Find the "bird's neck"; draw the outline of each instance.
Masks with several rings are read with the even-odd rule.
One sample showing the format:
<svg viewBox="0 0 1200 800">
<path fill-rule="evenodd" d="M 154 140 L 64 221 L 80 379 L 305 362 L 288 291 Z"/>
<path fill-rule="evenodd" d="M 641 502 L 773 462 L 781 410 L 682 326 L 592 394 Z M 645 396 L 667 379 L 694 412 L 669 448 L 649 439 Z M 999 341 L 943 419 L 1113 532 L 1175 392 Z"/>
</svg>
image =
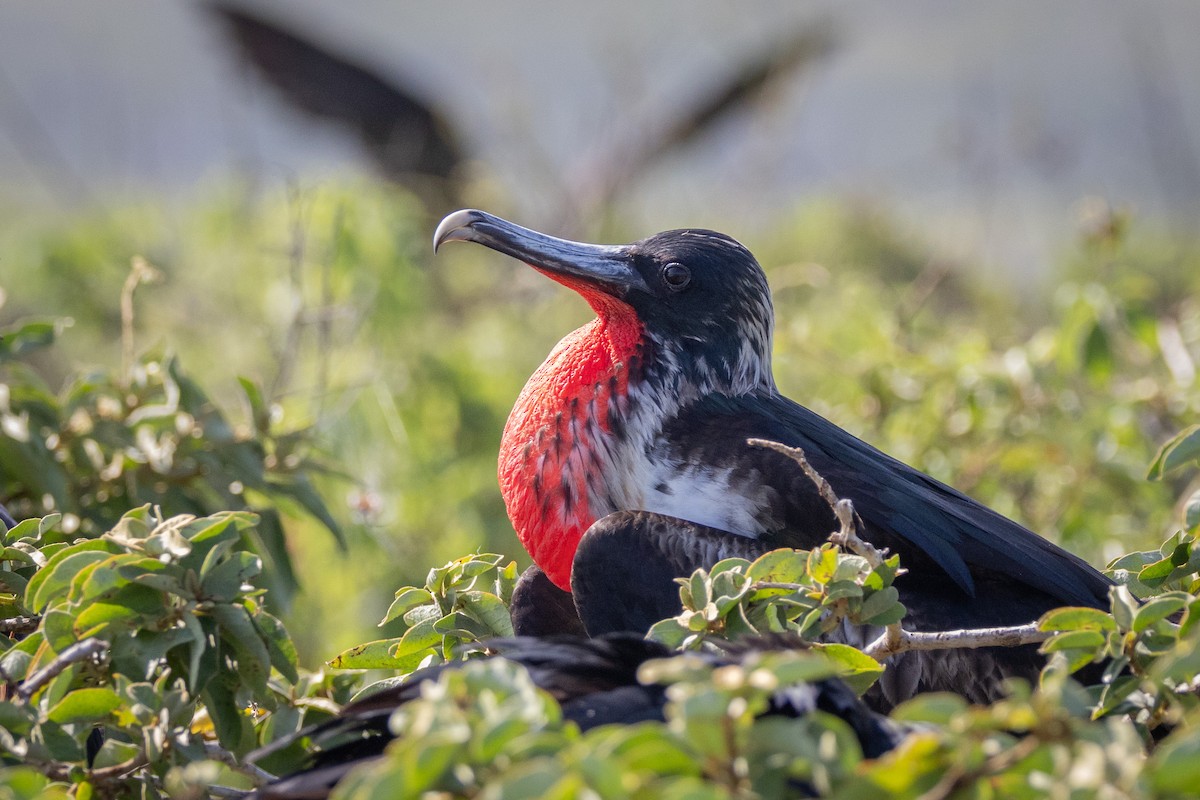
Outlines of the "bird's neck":
<svg viewBox="0 0 1200 800">
<path fill-rule="evenodd" d="M 580 537 L 598 517 L 589 495 L 589 481 L 608 471 L 605 459 L 613 453 L 614 439 L 623 436 L 630 409 L 629 388 L 641 378 L 645 330 L 631 309 L 619 303 L 600 310 L 602 315 L 562 339 L 527 382 L 507 420 L 501 444 L 497 476 L 509 516 L 524 547 L 554 584 L 569 591 L 571 565 Z"/>
</svg>

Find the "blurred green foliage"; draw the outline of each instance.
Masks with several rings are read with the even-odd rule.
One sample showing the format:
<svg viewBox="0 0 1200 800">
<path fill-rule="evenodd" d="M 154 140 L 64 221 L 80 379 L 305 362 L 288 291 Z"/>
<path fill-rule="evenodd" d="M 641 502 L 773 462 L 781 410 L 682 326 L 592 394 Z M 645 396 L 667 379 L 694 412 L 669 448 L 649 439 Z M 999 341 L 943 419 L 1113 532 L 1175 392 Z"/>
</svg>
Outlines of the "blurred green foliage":
<svg viewBox="0 0 1200 800">
<path fill-rule="evenodd" d="M 22 764 L 58 781 L 74 785 L 75 796 L 159 796 L 165 783 L 181 780 L 181 768 L 204 763 L 218 770 L 210 776 L 244 786 L 253 786 L 254 770 L 226 768 L 261 741 L 328 718 L 346 698 L 351 676 L 332 679 L 298 671 L 297 653 L 281 622 L 265 610 L 259 581 L 263 561 L 236 546 L 260 520 L 248 512 L 224 512 L 206 517 L 183 515 L 164 519 L 147 505 L 126 514 L 110 528 L 86 539 L 62 531 L 63 514 L 24 521 L 3 535 L 0 551 L 0 596 L 5 600 L 5 633 L 0 638 L 0 672 L 6 688 L 0 703 L 0 765 Z M 20 777 L 10 769 L 0 779 L 1 787 Z M 89 738 L 97 727 L 104 729 L 103 740 Z"/>
<path fill-rule="evenodd" d="M 305 589 L 292 611 L 301 658 L 308 664 L 367 639 L 366 621 L 382 618 L 395 585 L 420 583 L 428 566 L 476 549 L 507 554 L 524 564 L 494 482 L 499 431 L 521 385 L 558 338 L 588 318 L 588 308 L 564 288 L 483 249 L 460 248 L 434 258 L 428 241 L 433 224 L 408 195 L 365 184 L 296 188 L 278 197 L 232 188 L 182 211 L 156 206 L 129 206 L 92 219 L 0 230 L 5 271 L 0 325 L 56 318 L 63 329 L 58 345 L 19 356 L 48 388 L 63 386 L 82 364 L 116 364 L 121 326 L 119 299 L 131 257 L 142 255 L 162 273 L 163 281 L 140 289 L 133 308 L 137 350 L 172 354 L 237 426 L 251 427 L 256 413 L 239 377 L 261 388 L 260 408 L 317 439 L 321 462 L 340 472 L 314 479 L 349 542 L 345 557 L 314 519 L 288 520 L 289 546 Z M 879 214 L 821 201 L 802 208 L 776 230 L 747 241 L 769 272 L 777 304 L 776 374 L 783 391 L 879 447 L 962 489 L 1097 563 L 1161 541 L 1188 476 L 1146 482 L 1146 467 L 1160 442 L 1200 417 L 1200 248 L 1161 238 L 1123 218 L 1090 225 L 1040 287 L 1010 287 L 986 279 L 981 265 L 943 263 Z M 617 224 L 588 238 L 628 241 L 650 232 Z M 12 498 L 13 484 L 5 483 L 0 499 Z"/>
</svg>

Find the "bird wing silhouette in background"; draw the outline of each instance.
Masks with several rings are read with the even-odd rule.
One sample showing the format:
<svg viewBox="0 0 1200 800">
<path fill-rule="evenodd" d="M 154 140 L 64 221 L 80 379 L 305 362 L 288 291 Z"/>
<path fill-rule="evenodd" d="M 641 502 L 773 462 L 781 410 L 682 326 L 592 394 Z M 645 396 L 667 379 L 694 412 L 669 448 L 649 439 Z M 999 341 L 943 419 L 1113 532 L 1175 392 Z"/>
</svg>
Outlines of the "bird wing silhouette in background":
<svg viewBox="0 0 1200 800">
<path fill-rule="evenodd" d="M 307 36 L 235 4 L 214 1 L 205 7 L 219 21 L 239 52 L 267 83 L 276 89 L 288 104 L 311 117 L 331 121 L 354 133 L 378 171 L 387 179 L 410 186 L 436 178 L 447 198 L 437 204 L 447 203 L 454 192 L 465 153 L 457 134 L 439 110 L 398 79 L 384 79 L 373 69 L 354 62 L 353 58 L 311 40 Z M 422 185 L 411 187 L 424 194 Z"/>
</svg>

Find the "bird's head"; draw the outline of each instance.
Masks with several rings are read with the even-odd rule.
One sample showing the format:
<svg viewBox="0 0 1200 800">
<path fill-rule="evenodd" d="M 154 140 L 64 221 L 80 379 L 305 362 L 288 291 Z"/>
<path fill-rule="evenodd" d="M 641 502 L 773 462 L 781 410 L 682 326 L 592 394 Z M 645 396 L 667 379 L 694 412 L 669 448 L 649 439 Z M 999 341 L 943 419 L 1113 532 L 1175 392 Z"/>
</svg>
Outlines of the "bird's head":
<svg viewBox="0 0 1200 800">
<path fill-rule="evenodd" d="M 663 232 L 627 245 L 597 245 L 570 241 L 541 234 L 478 210 L 461 210 L 444 218 L 434 236 L 435 249 L 447 241 L 473 241 L 522 261 L 581 294 L 601 318 L 631 321 L 640 326 L 653 361 L 700 391 L 735 395 L 775 390 L 770 363 L 773 312 L 768 284 L 760 265 L 746 248 L 726 235 L 706 230 L 685 229 Z"/>
</svg>

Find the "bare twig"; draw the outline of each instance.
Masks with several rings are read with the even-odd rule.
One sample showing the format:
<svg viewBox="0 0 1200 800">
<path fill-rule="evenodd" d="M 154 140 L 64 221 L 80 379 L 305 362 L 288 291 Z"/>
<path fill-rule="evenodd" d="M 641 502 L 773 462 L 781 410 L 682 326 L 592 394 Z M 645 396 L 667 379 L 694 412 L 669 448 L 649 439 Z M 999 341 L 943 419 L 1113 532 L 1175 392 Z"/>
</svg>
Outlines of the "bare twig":
<svg viewBox="0 0 1200 800">
<path fill-rule="evenodd" d="M 141 256 L 134 256 L 131 260 L 131 268 L 123 285 L 120 302 L 122 329 L 122 383 L 126 389 L 131 385 L 135 355 L 134 338 L 134 319 L 133 298 L 136 288 L 142 283 L 152 282 L 160 278 L 160 273 L 150 265 L 148 261 Z"/>
<path fill-rule="evenodd" d="M 288 188 L 289 208 L 291 214 L 290 231 L 290 244 L 287 250 L 289 287 L 295 300 L 295 307 L 280 350 L 276 357 L 278 368 L 267 390 L 266 396 L 267 402 L 274 402 L 287 393 L 298 359 L 308 306 L 305 298 L 303 269 L 307 258 L 307 232 L 302 191 L 297 183 L 290 183 Z"/>
<path fill-rule="evenodd" d="M 829 505 L 839 525 L 839 529 L 830 535 L 829 540 L 866 559 L 872 568 L 878 567 L 886 558 L 887 550 L 878 548 L 861 538 L 859 534 L 863 527 L 863 522 L 854 509 L 852 501 L 839 498 L 829 483 L 808 461 L 804 452 L 801 448 L 787 446 L 777 442 L 757 438 L 746 440 L 749 445 L 773 450 L 792 459 L 815 485 L 821 498 Z"/>
<path fill-rule="evenodd" d="M 997 774 L 1013 766 L 1031 755 L 1044 743 L 1041 737 L 1034 735 L 1029 735 L 1019 741 L 1012 747 L 991 756 L 975 769 L 968 769 L 960 765 L 952 766 L 933 787 L 919 797 L 918 800 L 945 800 L 954 794 L 957 790 L 966 786 L 978 778 Z"/>
<path fill-rule="evenodd" d="M 136 756 L 119 764 L 87 771 L 88 778 L 94 783 L 118 779 L 137 769 L 145 766 L 150 762 L 144 753 L 140 753 Z M 70 780 L 76 769 L 73 765 L 53 763 L 43 765 L 39 768 L 42 773 L 54 780 Z"/>
<path fill-rule="evenodd" d="M 747 443 L 751 446 L 768 448 L 791 458 L 814 484 L 823 500 L 831 507 L 840 529 L 830 534 L 829 541 L 864 558 L 873 570 L 884 564 L 888 550 L 878 548 L 861 538 L 859 533 L 864 527 L 850 500 L 839 498 L 827 480 L 810 465 L 802 449 L 763 439 L 750 439 Z M 887 626 L 881 639 L 885 648 L 891 649 L 899 646 L 904 634 L 899 621 Z"/>
<path fill-rule="evenodd" d="M 217 785 L 210 785 L 205 789 L 210 796 L 218 798 L 230 798 L 235 799 L 248 797 L 253 793 L 249 790 L 246 790 Z"/>
<path fill-rule="evenodd" d="M 256 786 L 260 786 L 272 781 L 276 780 L 276 776 L 251 763 L 240 762 L 233 753 L 212 742 L 205 742 L 204 747 L 206 757 L 223 763 L 236 771 L 251 777 L 256 781 Z"/>
<path fill-rule="evenodd" d="M 915 632 L 900 630 L 898 639 L 890 640 L 886 632 L 864 649 L 865 653 L 879 660 L 904 652 L 915 650 L 972 649 L 986 647 L 1013 647 L 1042 642 L 1051 636 L 1052 632 L 1039 630 L 1037 621 L 1025 625 L 935 632 Z"/>
<path fill-rule="evenodd" d="M 16 693 L 17 700 L 27 701 L 40 689 L 73 664 L 85 661 L 101 655 L 107 651 L 109 646 L 103 639 L 89 638 L 76 643 L 63 650 L 56 658 L 21 684 Z"/>
<path fill-rule="evenodd" d="M 22 616 L 0 619 L 0 634 L 14 634 L 20 636 L 27 635 L 36 630 L 41 620 L 41 615 L 34 615 L 30 616 Z"/>
<path fill-rule="evenodd" d="M 935 650 L 992 647 L 1012 647 L 1041 642 L 1050 637 L 1050 633 L 1039 630 L 1036 622 L 1018 626 L 933 632 L 916 632 L 904 630 L 899 622 L 887 626 L 882 634 L 862 651 L 879 661 L 897 654 L 914 650 Z M 767 440 L 751 439 L 746 442 L 752 446 L 770 449 L 787 456 L 796 462 L 817 488 L 820 495 L 831 507 L 840 528 L 829 536 L 830 541 L 864 558 L 874 568 L 882 564 L 887 554 L 887 550 L 878 548 L 860 538 L 858 533 L 863 527 L 862 519 L 855 513 L 851 501 L 838 498 L 828 481 L 815 470 L 807 460 L 803 450 Z M 784 584 L 763 585 L 762 588 L 790 588 Z"/>
</svg>

